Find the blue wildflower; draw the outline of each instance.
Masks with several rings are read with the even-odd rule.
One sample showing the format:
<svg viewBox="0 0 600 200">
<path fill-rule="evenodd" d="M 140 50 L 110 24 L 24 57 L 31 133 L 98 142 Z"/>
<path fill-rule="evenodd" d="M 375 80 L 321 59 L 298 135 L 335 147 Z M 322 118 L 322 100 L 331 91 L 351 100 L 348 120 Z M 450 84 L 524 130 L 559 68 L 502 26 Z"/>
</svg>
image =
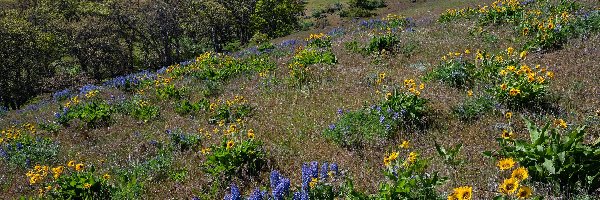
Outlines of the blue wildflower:
<svg viewBox="0 0 600 200">
<path fill-rule="evenodd" d="M 234 184 L 232 184 L 231 187 L 231 194 L 227 194 L 224 199 L 225 200 L 241 200 L 240 192 L 238 187 Z"/>
<path fill-rule="evenodd" d="M 310 173 L 312 178 L 318 178 L 318 173 L 319 169 L 317 168 L 319 168 L 318 163 L 317 161 L 312 161 L 310 165 L 310 171 L 311 169 Z"/>
<path fill-rule="evenodd" d="M 336 125 L 334 124 L 330 124 L 329 127 L 330 130 L 334 130 L 336 127 Z"/>
<path fill-rule="evenodd" d="M 288 193 L 290 185 L 290 180 L 286 178 L 284 178 L 280 180 L 280 182 L 272 193 L 274 199 L 277 200 L 283 200 L 285 195 Z"/>
<path fill-rule="evenodd" d="M 275 170 L 273 171 L 272 171 L 269 178 L 270 178 L 270 188 L 274 190 L 276 188 L 280 181 L 281 177 L 280 173 L 276 170 Z"/>
<path fill-rule="evenodd" d="M 308 189 L 308 185 L 311 180 L 311 176 L 310 169 L 306 163 L 305 162 L 302 166 L 301 170 L 302 178 L 302 188 L 303 190 L 307 190 Z"/>
<path fill-rule="evenodd" d="M 393 117 L 392 115 L 393 120 L 397 120 L 399 117 L 399 113 L 398 112 L 394 112 Z"/>
<path fill-rule="evenodd" d="M 342 110 L 344 109 L 339 108 L 337 111 L 338 116 L 339 115 L 342 115 L 344 111 Z"/>
<path fill-rule="evenodd" d="M 263 200 L 264 197 L 265 199 L 265 196 L 263 192 L 261 192 L 258 188 L 254 190 L 249 197 L 248 200 Z"/>
<path fill-rule="evenodd" d="M 384 122 L 385 118 L 385 116 L 384 115 L 380 115 L 379 122 L 382 123 Z"/>
<path fill-rule="evenodd" d="M 334 172 L 335 174 L 336 175 L 337 175 L 339 171 L 338 170 L 338 165 L 336 163 L 332 163 L 330 166 L 330 171 Z"/>
<path fill-rule="evenodd" d="M 328 164 L 329 163 L 325 162 L 322 164 L 321 171 L 321 179 L 327 179 L 328 177 Z"/>
</svg>

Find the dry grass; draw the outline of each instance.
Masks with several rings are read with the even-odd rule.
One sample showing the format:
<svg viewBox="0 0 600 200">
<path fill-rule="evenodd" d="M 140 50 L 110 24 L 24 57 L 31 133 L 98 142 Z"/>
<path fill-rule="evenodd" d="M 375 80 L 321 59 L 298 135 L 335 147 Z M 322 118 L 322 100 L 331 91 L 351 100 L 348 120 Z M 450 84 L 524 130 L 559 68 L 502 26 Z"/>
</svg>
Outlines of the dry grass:
<svg viewBox="0 0 600 200">
<path fill-rule="evenodd" d="M 458 23 L 440 24 L 435 21 L 440 12 L 448 8 L 480 4 L 485 2 L 471 0 L 451 1 L 429 1 L 414 4 L 407 1 L 390 2 L 387 8 L 378 11 L 380 17 L 390 13 L 395 13 L 413 17 L 417 23 L 414 32 L 401 33 L 402 42 L 410 41 L 418 44 L 414 56 L 394 55 L 385 56 L 381 64 L 372 64 L 372 58 L 346 52 L 342 43 L 354 39 L 365 42 L 368 37 L 363 33 L 347 34 L 334 40 L 334 52 L 338 58 L 339 63 L 328 70 L 320 71 L 320 80 L 302 88 L 293 88 L 280 84 L 267 90 L 261 87 L 259 77 L 239 77 L 226 84 L 217 99 L 230 98 L 235 95 L 244 95 L 256 109 L 247 123 L 256 130 L 258 138 L 264 141 L 270 160 L 267 172 L 275 168 L 292 179 L 292 185 L 299 185 L 301 164 L 312 160 L 336 162 L 353 177 L 358 188 L 372 192 L 376 190 L 382 177 L 382 158 L 386 151 L 407 138 L 422 155 L 434 158 L 431 169 L 439 171 L 452 179 L 441 189 L 448 191 L 455 186 L 472 185 L 475 189 L 475 199 L 488 199 L 493 197 L 499 177 L 492 161 L 482 156 L 481 151 L 497 149 L 495 139 L 500 132 L 495 126 L 503 121 L 500 109 L 473 122 L 463 122 L 452 116 L 450 108 L 464 100 L 467 92 L 434 82 L 428 83 L 423 96 L 431 100 L 432 116 L 432 126 L 424 130 L 398 133 L 397 138 L 359 150 L 350 150 L 339 147 L 322 137 L 322 130 L 336 120 L 336 110 L 340 108 L 354 110 L 373 103 L 378 97 L 375 93 L 376 88 L 367 83 L 367 77 L 383 71 L 396 82 L 409 78 L 419 78 L 439 62 L 441 56 L 450 51 L 461 51 L 465 49 L 482 49 L 497 51 L 520 43 L 512 40 L 509 29 L 490 27 L 489 31 L 501 38 L 498 43 L 487 43 L 467 33 L 473 22 L 462 21 Z M 204 116 L 193 117 L 181 116 L 173 113 L 173 102 L 154 100 L 161 108 L 161 119 L 144 124 L 138 123 L 126 116 L 116 116 L 114 124 L 108 127 L 89 130 L 75 127 L 61 129 L 59 134 L 49 135 L 63 146 L 58 161 L 74 159 L 103 166 L 106 170 L 126 167 L 136 160 L 146 160 L 155 153 L 148 140 L 167 141 L 164 130 L 177 128 L 191 133 L 202 127 L 209 127 Z M 551 91 L 560 98 L 556 104 L 557 112 L 532 112 L 525 110 L 514 112 L 538 119 L 560 117 L 571 123 L 592 125 L 588 136 L 592 139 L 600 137 L 598 122 L 586 122 L 586 116 L 592 115 L 600 103 L 600 68 L 598 64 L 600 36 L 593 35 L 585 38 L 573 39 L 562 49 L 546 53 L 532 53 L 528 58 L 529 62 L 548 66 L 556 72 L 556 79 L 551 85 Z M 209 177 L 199 169 L 201 163 L 197 153 L 176 153 L 173 165 L 176 169 L 188 169 L 188 177 L 182 183 L 169 180 L 146 183 L 146 199 L 186 199 L 210 188 Z M 12 198 L 31 193 L 24 178 L 24 170 L 11 169 L 2 162 L 0 166 L 0 189 L 4 197 Z M 434 140 L 446 146 L 460 143 L 464 144 L 460 157 L 466 160 L 466 164 L 454 170 L 442 164 L 434 150 Z M 6 127 L 15 120 L 25 122 L 51 118 L 58 105 L 52 103 L 36 112 L 29 111 L 19 114 L 12 112 L 0 120 L 0 127 Z M 258 185 L 265 185 L 269 173 L 264 173 L 245 186 L 246 191 Z M 285 63 L 289 57 L 279 59 L 277 74 L 280 78 L 286 76 Z M 294 34 L 281 39 L 304 38 L 314 30 Z M 349 22 L 342 22 L 349 31 L 353 25 Z M 518 129 L 518 137 L 524 137 L 524 130 Z M 109 91 L 110 94 L 118 95 L 120 91 Z M 475 89 L 476 94 L 483 92 Z"/>
</svg>

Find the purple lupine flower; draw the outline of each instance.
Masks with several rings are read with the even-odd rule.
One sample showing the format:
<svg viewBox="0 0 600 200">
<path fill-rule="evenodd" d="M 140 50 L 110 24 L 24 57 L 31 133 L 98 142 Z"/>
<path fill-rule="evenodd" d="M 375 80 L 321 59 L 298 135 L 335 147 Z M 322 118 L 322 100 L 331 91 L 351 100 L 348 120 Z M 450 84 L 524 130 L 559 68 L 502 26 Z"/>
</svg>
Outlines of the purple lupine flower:
<svg viewBox="0 0 600 200">
<path fill-rule="evenodd" d="M 0 157 L 4 157 L 6 160 L 8 157 L 8 153 L 3 149 L 5 148 L 0 147 Z"/>
<path fill-rule="evenodd" d="M 329 163 L 325 162 L 322 164 L 321 171 L 321 179 L 327 179 L 328 177 L 328 164 Z"/>
<path fill-rule="evenodd" d="M 342 115 L 344 111 L 342 110 L 344 109 L 340 108 L 337 110 L 337 114 L 340 115 Z"/>
<path fill-rule="evenodd" d="M 272 171 L 269 178 L 270 178 L 270 187 L 273 191 L 276 188 L 280 181 L 281 177 L 280 173 L 276 170 L 275 170 L 273 171 Z"/>
<path fill-rule="evenodd" d="M 332 163 L 330 166 L 330 171 L 335 172 L 333 173 L 337 176 L 339 171 L 338 166 L 336 163 Z"/>
<path fill-rule="evenodd" d="M 318 170 L 319 172 L 318 167 L 319 169 L 318 163 L 317 161 L 312 161 L 310 165 L 311 175 L 312 178 L 318 178 Z"/>
<path fill-rule="evenodd" d="M 240 192 L 238 187 L 234 184 L 232 184 L 231 187 L 231 194 L 226 195 L 224 199 L 227 200 L 241 200 Z"/>
<path fill-rule="evenodd" d="M 379 122 L 382 123 L 384 122 L 385 118 L 385 116 L 384 115 L 380 115 Z"/>
<path fill-rule="evenodd" d="M 330 124 L 329 127 L 330 130 L 334 130 L 336 127 L 336 125 L 334 124 Z"/>
<path fill-rule="evenodd" d="M 307 190 L 308 189 L 308 185 L 311 180 L 311 175 L 309 166 L 305 163 L 302 166 L 301 170 L 302 176 L 302 188 L 303 190 Z"/>
<path fill-rule="evenodd" d="M 273 198 L 276 200 L 283 200 L 286 194 L 288 193 L 290 185 L 290 180 L 286 178 L 284 178 L 280 180 L 280 182 L 277 186 L 272 192 Z"/>
<path fill-rule="evenodd" d="M 393 117 L 391 117 L 395 120 L 397 120 L 399 117 L 399 113 L 398 112 L 394 112 Z"/>
<path fill-rule="evenodd" d="M 265 198 L 263 191 L 262 193 L 257 187 L 251 194 L 248 199 L 249 200 L 263 200 L 263 198 Z"/>
<path fill-rule="evenodd" d="M 193 197 L 192 200 L 200 200 L 200 198 L 198 197 Z"/>
</svg>

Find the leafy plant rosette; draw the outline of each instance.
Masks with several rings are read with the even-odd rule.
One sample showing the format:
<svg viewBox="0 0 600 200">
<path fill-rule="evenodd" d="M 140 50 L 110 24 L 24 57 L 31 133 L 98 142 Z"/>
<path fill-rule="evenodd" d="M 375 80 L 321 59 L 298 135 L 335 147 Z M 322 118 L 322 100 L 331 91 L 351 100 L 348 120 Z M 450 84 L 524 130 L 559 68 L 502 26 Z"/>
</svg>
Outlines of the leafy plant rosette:
<svg viewBox="0 0 600 200">
<path fill-rule="evenodd" d="M 209 122 L 212 123 L 218 123 L 220 124 L 225 123 L 229 123 L 234 122 L 249 116 L 252 114 L 252 106 L 248 102 L 248 101 L 244 96 L 236 95 L 233 99 L 210 103 L 208 106 L 210 115 Z"/>
<path fill-rule="evenodd" d="M 55 116 L 60 124 L 64 125 L 68 125 L 70 121 L 74 119 L 78 119 L 85 123 L 89 127 L 95 127 L 108 124 L 110 122 L 111 116 L 114 111 L 111 105 L 97 96 L 99 90 L 92 90 L 85 95 L 87 100 L 83 102 L 79 100 L 78 95 L 72 98 L 61 107 L 62 113 L 56 113 Z"/>
<path fill-rule="evenodd" d="M 27 172 L 26 175 L 32 188 L 37 188 L 39 197 L 49 197 L 61 199 L 106 199 L 111 197 L 111 193 L 114 188 L 107 182 L 110 178 L 110 174 L 105 174 L 101 176 L 96 174 L 96 170 L 94 166 L 88 167 L 81 163 L 75 163 L 75 161 L 69 161 L 66 167 L 61 165 L 55 167 L 45 166 L 36 166 Z"/>
<path fill-rule="evenodd" d="M 439 176 L 437 172 L 429 173 L 426 172 L 428 165 L 428 159 L 422 159 L 417 152 L 411 152 L 407 154 L 406 158 L 400 159 L 400 151 L 395 151 L 384 157 L 383 162 L 385 169 L 383 172 L 387 180 L 380 183 L 379 192 L 375 195 L 377 199 L 444 199 L 437 192 L 436 187 L 445 183 L 447 179 Z"/>
<path fill-rule="evenodd" d="M 548 182 L 556 184 L 564 189 L 575 189 L 570 187 L 579 184 L 583 185 L 588 191 L 594 191 L 600 187 L 600 172 L 596 169 L 600 164 L 600 139 L 590 144 L 584 143 L 585 130 L 585 126 L 571 128 L 562 120 L 556 120 L 552 125 L 549 121 L 543 127 L 539 127 L 529 120 L 525 119 L 530 139 L 529 141 L 523 140 L 516 140 L 511 137 L 503 137 L 497 139 L 501 149 L 497 152 L 498 156 L 514 158 L 522 166 L 526 167 L 531 174 L 534 181 Z M 492 156 L 492 152 L 487 151 L 483 155 Z"/>
<path fill-rule="evenodd" d="M 203 153 L 205 158 L 201 168 L 206 172 L 210 174 L 214 177 L 229 180 L 234 176 L 241 177 L 247 175 L 251 176 L 256 175 L 261 171 L 266 164 L 266 153 L 263 147 L 263 143 L 259 140 L 255 139 L 255 134 L 253 130 L 240 128 L 235 124 L 230 124 L 227 128 L 223 128 L 223 137 L 219 143 L 206 148 L 202 148 L 201 152 Z M 217 133 L 221 131 L 217 128 L 212 132 Z"/>
<path fill-rule="evenodd" d="M 534 105 L 543 102 L 544 98 L 548 93 L 547 91 L 549 79 L 553 78 L 554 73 L 545 69 L 541 69 L 538 65 L 533 69 L 524 64 L 518 67 L 511 65 L 507 66 L 499 72 L 500 78 L 500 83 L 492 89 L 494 95 L 499 101 L 511 106 L 517 106 Z"/>
</svg>

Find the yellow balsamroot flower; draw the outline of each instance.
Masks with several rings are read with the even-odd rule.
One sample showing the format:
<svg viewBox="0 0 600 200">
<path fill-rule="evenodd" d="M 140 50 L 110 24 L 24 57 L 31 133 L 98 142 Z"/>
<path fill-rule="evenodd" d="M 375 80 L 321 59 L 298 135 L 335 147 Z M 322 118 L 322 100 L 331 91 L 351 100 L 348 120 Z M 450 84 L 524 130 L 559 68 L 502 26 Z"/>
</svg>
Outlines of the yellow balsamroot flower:
<svg viewBox="0 0 600 200">
<path fill-rule="evenodd" d="M 223 120 L 221 120 L 218 122 L 218 126 L 221 127 L 225 125 L 225 121 Z"/>
<path fill-rule="evenodd" d="M 463 52 L 466 54 L 470 54 L 471 53 L 469 49 L 467 49 Z"/>
<path fill-rule="evenodd" d="M 554 121 L 554 125 L 558 127 L 565 128 L 567 127 L 567 123 L 562 119 L 558 119 Z"/>
<path fill-rule="evenodd" d="M 379 74 L 379 79 L 383 80 L 384 78 L 385 80 L 386 74 L 387 73 L 382 73 L 384 72 L 380 73 Z"/>
<path fill-rule="evenodd" d="M 209 153 L 210 153 L 211 149 L 212 148 L 202 148 L 201 151 L 202 154 L 205 155 Z"/>
<path fill-rule="evenodd" d="M 72 160 L 68 162 L 67 165 L 69 167 L 74 167 L 75 165 L 75 161 Z"/>
<path fill-rule="evenodd" d="M 409 141 L 405 140 L 403 141 L 402 142 L 400 146 L 401 148 L 408 149 L 409 147 Z"/>
<path fill-rule="evenodd" d="M 544 84 L 545 79 L 543 77 L 539 76 L 537 78 L 538 83 L 542 84 L 543 82 Z"/>
<path fill-rule="evenodd" d="M 508 85 L 504 83 L 500 85 L 501 90 L 506 90 L 508 86 L 506 86 Z"/>
<path fill-rule="evenodd" d="M 310 188 L 314 188 L 318 182 L 318 178 L 312 178 L 312 179 L 309 183 Z"/>
<path fill-rule="evenodd" d="M 505 179 L 501 185 L 500 186 L 499 191 L 504 194 L 508 195 L 512 194 L 517 190 L 519 186 L 519 182 L 518 180 L 514 178 L 509 178 L 511 179 Z"/>
<path fill-rule="evenodd" d="M 497 164 L 500 170 L 504 170 L 511 169 L 515 164 L 515 160 L 514 162 L 513 158 L 507 158 L 500 160 Z"/>
<path fill-rule="evenodd" d="M 527 27 L 522 30 L 522 35 L 524 36 L 528 35 L 529 31 L 529 27 L 528 29 Z"/>
<path fill-rule="evenodd" d="M 86 183 L 82 186 L 86 189 L 89 189 L 91 186 L 91 184 L 87 183 Z"/>
<path fill-rule="evenodd" d="M 45 187 L 46 191 L 48 191 L 52 189 L 52 186 L 49 185 Z"/>
<path fill-rule="evenodd" d="M 472 90 L 468 90 L 467 92 L 467 96 L 471 97 L 472 95 L 473 97 L 473 91 Z"/>
<path fill-rule="evenodd" d="M 507 70 L 512 72 L 516 70 L 516 67 L 512 65 L 506 67 Z"/>
<path fill-rule="evenodd" d="M 247 135 L 250 139 L 254 139 L 255 137 L 255 135 L 253 129 L 249 129 L 247 133 Z"/>
<path fill-rule="evenodd" d="M 385 166 L 389 166 L 391 164 L 391 160 L 390 162 L 389 157 L 385 156 L 383 160 L 383 162 Z"/>
<path fill-rule="evenodd" d="M 64 167 L 63 166 L 60 166 L 56 167 L 52 168 L 52 169 L 54 176 L 55 179 L 59 178 L 62 173 L 64 169 Z"/>
<path fill-rule="evenodd" d="M 515 88 L 511 88 L 509 92 L 509 95 L 512 96 L 516 96 L 520 94 L 521 92 L 520 90 Z"/>
<path fill-rule="evenodd" d="M 502 138 L 505 139 L 509 139 L 513 137 L 514 135 L 515 134 L 511 131 L 503 130 L 502 134 L 501 135 Z"/>
<path fill-rule="evenodd" d="M 423 90 L 425 88 L 425 84 L 423 83 L 421 83 L 419 87 L 420 90 Z"/>
<path fill-rule="evenodd" d="M 387 92 L 385 98 L 386 99 L 387 99 L 392 96 L 392 93 L 391 92 Z"/>
<path fill-rule="evenodd" d="M 230 140 L 231 141 L 228 141 L 226 145 L 226 149 L 228 149 L 228 150 L 232 148 L 234 146 L 234 142 Z"/>
<path fill-rule="evenodd" d="M 528 170 L 521 166 L 513 171 L 511 175 L 511 178 L 514 178 L 520 181 L 522 181 L 528 178 Z"/>
<path fill-rule="evenodd" d="M 106 180 L 110 179 L 111 176 L 107 173 L 103 175 L 103 178 Z"/>
<path fill-rule="evenodd" d="M 546 73 L 547 77 L 552 78 L 554 77 L 554 73 L 551 71 L 549 71 Z"/>
<path fill-rule="evenodd" d="M 519 190 L 516 195 L 518 197 L 516 198 L 522 199 L 526 199 L 530 197 L 531 197 L 532 193 L 532 192 L 531 188 L 530 188 L 526 186 L 521 186 Z"/>
<path fill-rule="evenodd" d="M 76 165 L 75 164 L 75 169 L 76 171 L 80 171 L 83 170 L 84 166 L 84 164 L 80 163 Z"/>
<path fill-rule="evenodd" d="M 508 47 L 506 51 L 507 51 L 507 55 L 509 55 L 509 56 L 513 54 L 514 50 L 514 48 L 512 47 Z"/>
<path fill-rule="evenodd" d="M 468 186 L 464 186 L 462 187 L 454 188 L 454 189 L 453 193 L 448 196 L 448 199 L 451 200 L 470 200 L 472 197 L 472 187 Z"/>
<path fill-rule="evenodd" d="M 526 51 L 522 51 L 519 56 L 521 60 L 522 59 L 525 59 L 526 57 L 528 52 Z"/>
<path fill-rule="evenodd" d="M 505 115 L 506 120 L 507 119 L 511 119 L 513 114 L 511 113 L 513 112 L 506 112 Z"/>
<path fill-rule="evenodd" d="M 503 76 L 507 75 L 508 72 L 506 70 L 502 69 L 499 73 L 499 75 Z"/>
</svg>

